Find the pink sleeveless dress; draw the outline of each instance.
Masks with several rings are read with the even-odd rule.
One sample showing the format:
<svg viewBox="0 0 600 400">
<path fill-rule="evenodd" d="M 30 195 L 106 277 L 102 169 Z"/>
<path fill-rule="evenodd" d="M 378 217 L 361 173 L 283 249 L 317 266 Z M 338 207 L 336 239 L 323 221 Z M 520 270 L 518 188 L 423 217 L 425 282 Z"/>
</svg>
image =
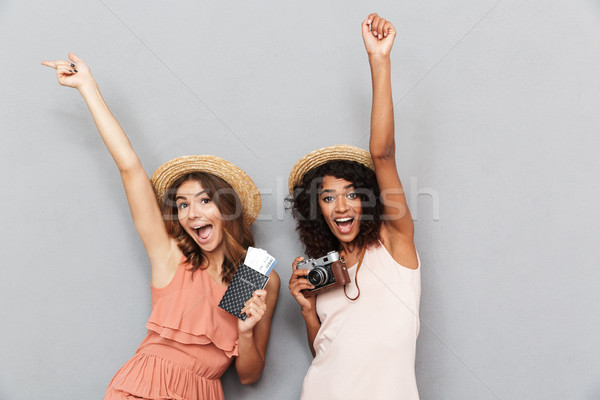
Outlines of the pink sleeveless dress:
<svg viewBox="0 0 600 400">
<path fill-rule="evenodd" d="M 419 331 L 419 308 L 421 287 L 420 274 L 420 261 L 417 269 L 412 270 L 397 263 L 382 244 L 377 247 L 369 247 L 365 253 L 362 265 L 358 273 L 358 284 L 360 288 L 360 297 L 355 301 L 347 300 L 342 288 L 337 288 L 317 296 L 316 306 L 321 325 L 313 343 L 316 355 L 305 377 L 302 389 L 301 400 L 367 399 L 372 400 L 419 400 L 415 374 L 415 363 L 416 343 Z M 348 269 L 352 282 L 346 287 L 348 296 L 355 297 L 357 293 L 355 282 L 356 265 Z"/>
<path fill-rule="evenodd" d="M 213 280 L 205 270 L 198 270 L 192 275 L 189 263 L 182 259 L 173 279 L 166 287 L 158 289 L 151 286 L 152 312 L 147 324 L 148 333 L 134 355 L 115 375 L 107 388 L 105 399 L 183 399 L 188 400 L 201 399 L 220 400 L 224 399 L 220 378 L 231 362 L 233 357 L 238 355 L 238 323 L 236 318 L 217 306 L 226 288 Z"/>
</svg>

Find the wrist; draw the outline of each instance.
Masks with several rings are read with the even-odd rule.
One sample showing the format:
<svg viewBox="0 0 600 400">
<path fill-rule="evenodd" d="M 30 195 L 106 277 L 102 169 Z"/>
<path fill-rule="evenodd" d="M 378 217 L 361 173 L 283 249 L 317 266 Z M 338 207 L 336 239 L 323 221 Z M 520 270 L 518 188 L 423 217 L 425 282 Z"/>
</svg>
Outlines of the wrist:
<svg viewBox="0 0 600 400">
<path fill-rule="evenodd" d="M 251 329 L 244 331 L 239 330 L 239 340 L 252 340 L 253 338 L 253 330 L 251 327 Z"/>
<path fill-rule="evenodd" d="M 314 318 L 318 317 L 317 316 L 316 310 L 314 308 L 306 309 L 302 308 L 301 311 L 301 313 L 304 319 L 306 320 Z"/>
<path fill-rule="evenodd" d="M 94 93 L 99 91 L 99 88 L 95 80 L 90 81 L 83 84 L 77 88 L 80 93 L 82 95 Z"/>
<path fill-rule="evenodd" d="M 389 53 L 385 54 L 379 53 L 368 53 L 368 58 L 370 63 L 373 64 L 389 64 L 390 62 L 390 57 Z"/>
</svg>

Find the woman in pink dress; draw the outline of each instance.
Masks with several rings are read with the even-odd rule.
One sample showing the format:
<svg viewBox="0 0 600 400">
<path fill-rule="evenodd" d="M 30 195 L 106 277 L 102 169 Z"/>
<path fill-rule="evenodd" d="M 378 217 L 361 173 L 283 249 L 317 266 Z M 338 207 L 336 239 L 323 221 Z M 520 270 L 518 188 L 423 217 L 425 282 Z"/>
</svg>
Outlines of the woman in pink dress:
<svg viewBox="0 0 600 400">
<path fill-rule="evenodd" d="M 135 226 L 148 254 L 151 270 L 152 313 L 147 323 L 148 333 L 132 358 L 118 371 L 107 388 L 105 399 L 224 399 L 220 378 L 233 359 L 241 384 L 249 384 L 258 381 L 264 367 L 273 313 L 277 300 L 280 280 L 276 272 L 272 271 L 265 290 L 256 290 L 243 309 L 247 319 L 239 320 L 217 306 L 238 267 L 243 261 L 247 248 L 254 243 L 249 227 L 256 219 L 260 210 L 260 193 L 250 178 L 236 166 L 216 156 L 189 156 L 176 158 L 160 166 L 150 180 L 124 132 L 102 98 L 96 82 L 85 62 L 70 52 L 68 60 L 45 61 L 41 64 L 55 68 L 60 85 L 76 88 L 86 102 L 101 136 L 120 172 Z"/>
<path fill-rule="evenodd" d="M 333 250 L 338 251 L 349 273 L 350 283 L 310 297 L 305 291 L 315 288 L 307 278 L 309 270 L 296 268 L 301 256 L 294 261 L 289 290 L 299 304 L 306 324 L 309 346 L 314 358 L 304 380 L 301 398 L 306 400 L 323 399 L 385 399 L 418 400 L 418 394 L 414 369 L 416 342 L 419 330 L 420 264 L 413 240 L 414 227 L 396 167 L 393 106 L 391 90 L 390 53 L 395 35 L 393 24 L 375 14 L 370 14 L 362 24 L 362 33 L 371 68 L 373 95 L 369 152 L 352 146 L 340 145 L 315 150 L 299 160 L 293 168 L 289 178 L 290 200 L 299 235 L 308 256 L 318 259 Z"/>
</svg>

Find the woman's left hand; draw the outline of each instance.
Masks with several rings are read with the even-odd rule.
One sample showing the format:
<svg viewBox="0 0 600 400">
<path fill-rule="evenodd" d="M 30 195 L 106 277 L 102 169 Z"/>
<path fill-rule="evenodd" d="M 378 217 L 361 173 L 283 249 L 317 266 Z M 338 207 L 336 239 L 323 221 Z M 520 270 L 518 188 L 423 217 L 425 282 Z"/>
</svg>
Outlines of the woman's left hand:
<svg viewBox="0 0 600 400">
<path fill-rule="evenodd" d="M 246 302 L 244 308 L 240 311 L 246 314 L 247 318 L 244 320 L 238 320 L 238 329 L 240 334 L 252 331 L 254 327 L 261 319 L 267 310 L 266 300 L 267 290 L 256 290 L 250 299 Z"/>
</svg>

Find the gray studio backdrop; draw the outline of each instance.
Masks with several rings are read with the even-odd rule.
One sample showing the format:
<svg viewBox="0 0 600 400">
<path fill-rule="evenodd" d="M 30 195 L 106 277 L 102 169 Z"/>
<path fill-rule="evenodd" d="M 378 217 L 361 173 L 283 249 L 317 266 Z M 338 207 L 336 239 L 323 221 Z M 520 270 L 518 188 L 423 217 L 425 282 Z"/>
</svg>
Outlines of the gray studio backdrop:
<svg viewBox="0 0 600 400">
<path fill-rule="evenodd" d="M 600 399 L 600 375 L 599 208 L 599 199 L 600 6 L 597 1 L 450 0 L 357 2 L 205 1 L 44 1 L 0 1 L 1 68 L 0 119 L 2 234 L 0 294 L 0 399 L 100 399 L 112 375 L 133 353 L 146 332 L 144 325 L 151 309 L 148 259 L 133 226 L 116 167 L 102 144 L 83 101 L 74 90 L 57 85 L 53 70 L 40 66 L 40 60 L 63 58 L 71 50 L 89 63 L 114 114 L 123 125 L 149 174 L 164 161 L 184 154 L 215 154 L 235 162 L 252 176 L 263 193 L 263 213 L 253 229 L 257 243 L 277 257 L 282 283 L 264 375 L 259 383 L 243 388 L 232 369 L 222 378 L 228 399 L 296 399 L 311 358 L 299 309 L 287 290 L 291 260 L 302 252 L 290 217 L 283 207 L 288 172 L 296 159 L 315 148 L 344 142 L 367 148 L 371 94 L 369 70 L 359 28 L 367 13 L 377 11 L 397 25 L 398 34 L 392 54 L 398 167 L 412 206 L 423 279 L 421 322 L 416 368 L 421 397 L 426 400 Z"/>
</svg>

